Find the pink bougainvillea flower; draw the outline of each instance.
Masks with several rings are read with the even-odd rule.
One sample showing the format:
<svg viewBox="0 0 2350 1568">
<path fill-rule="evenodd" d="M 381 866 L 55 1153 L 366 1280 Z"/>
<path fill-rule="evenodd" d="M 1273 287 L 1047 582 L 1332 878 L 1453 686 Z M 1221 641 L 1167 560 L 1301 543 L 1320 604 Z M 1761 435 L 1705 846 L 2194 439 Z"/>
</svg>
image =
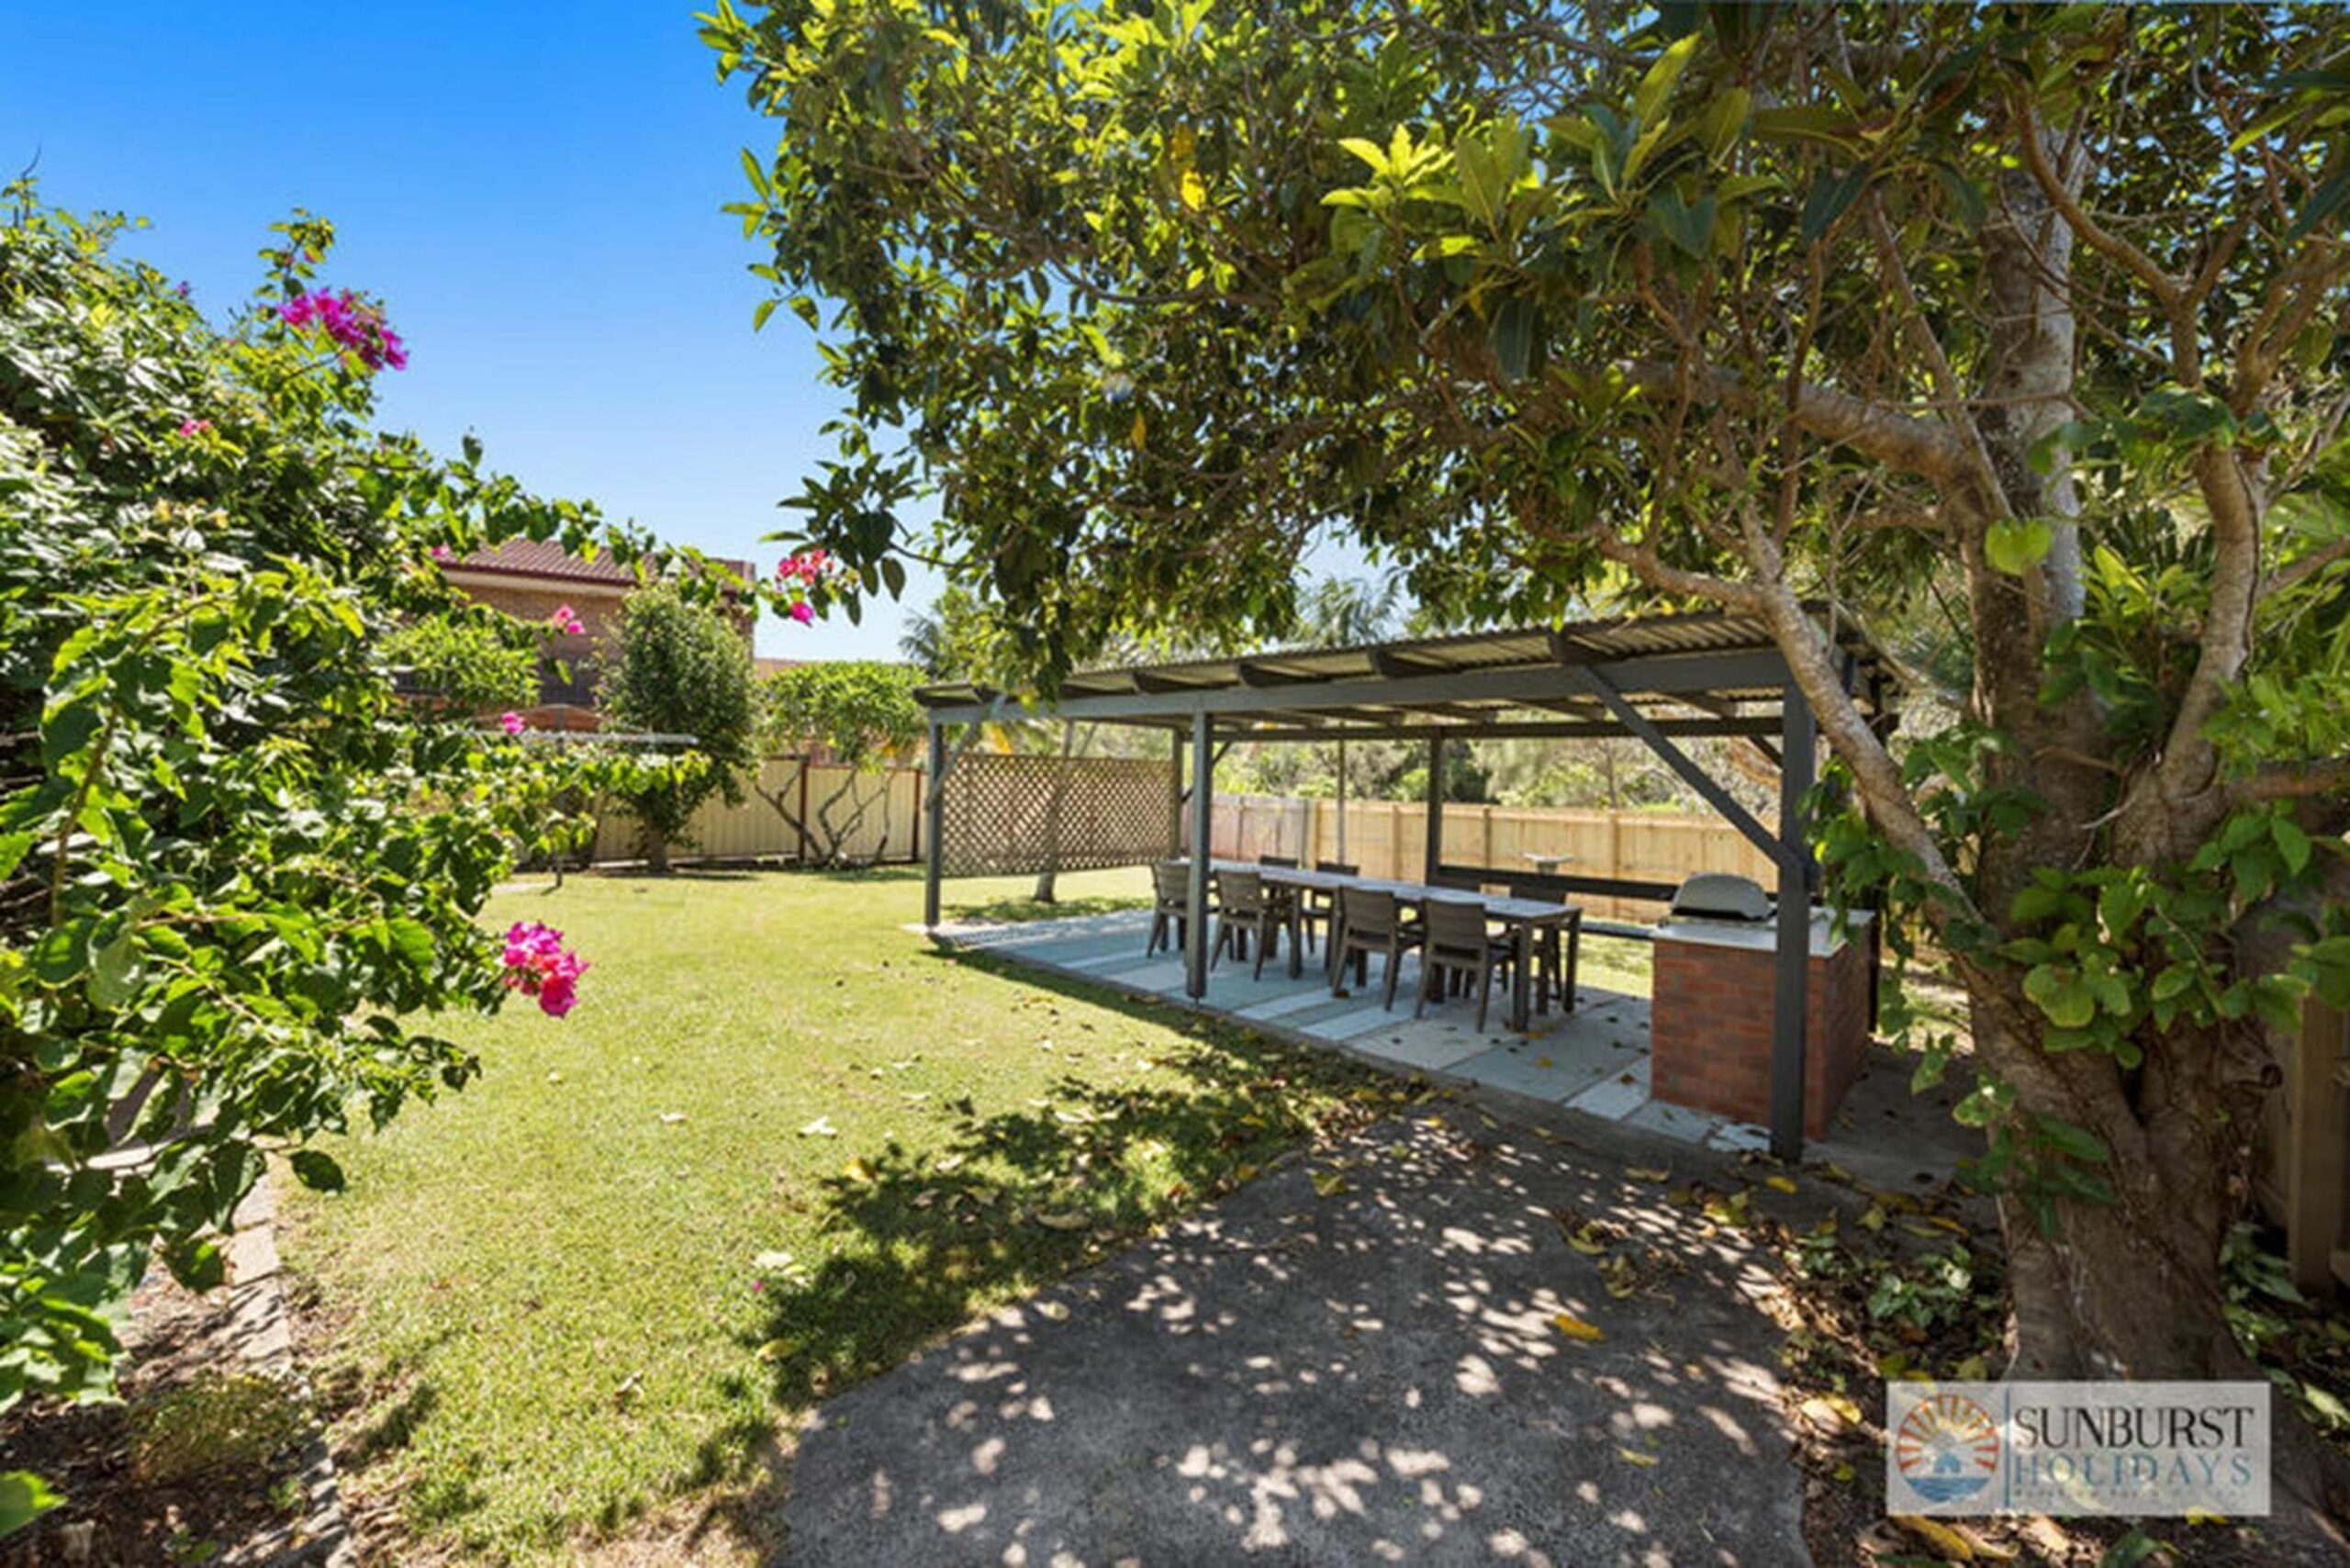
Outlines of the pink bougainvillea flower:
<svg viewBox="0 0 2350 1568">
<path fill-rule="evenodd" d="M 814 618 L 814 611 L 811 604 L 803 599 L 794 602 L 789 608 L 788 612 L 794 621 L 803 625 L 811 624 Z"/>
<path fill-rule="evenodd" d="M 566 1015 L 576 1003 L 576 982 L 588 967 L 576 954 L 565 948 L 562 932 L 538 922 L 517 922 L 506 933 L 502 962 L 507 984 L 536 999 L 543 1014 L 557 1018 Z"/>
<path fill-rule="evenodd" d="M 520 735 L 527 727 L 527 722 L 519 712 L 509 711 L 500 715 L 499 723 L 509 736 Z"/>
<path fill-rule="evenodd" d="M 781 580 L 812 584 L 829 569 L 833 559 L 828 552 L 820 548 L 812 548 L 786 558 L 778 566 L 778 577 Z"/>
<path fill-rule="evenodd" d="M 211 420 L 191 418 L 183 420 L 176 432 L 183 438 L 195 438 L 209 431 L 214 428 Z"/>
<path fill-rule="evenodd" d="M 442 562 L 446 562 L 453 559 L 453 553 L 446 544 L 435 544 L 431 547 L 430 554 L 432 559 Z"/>
<path fill-rule="evenodd" d="M 566 603 L 558 607 L 550 618 L 550 622 L 558 632 L 572 635 L 584 634 L 585 626 L 572 607 Z"/>
<path fill-rule="evenodd" d="M 381 309 L 347 289 L 334 293 L 310 292 L 297 296 L 277 308 L 283 322 L 297 330 L 318 327 L 343 351 L 371 371 L 386 367 L 404 370 L 408 360 L 401 339 L 386 325 Z"/>
</svg>

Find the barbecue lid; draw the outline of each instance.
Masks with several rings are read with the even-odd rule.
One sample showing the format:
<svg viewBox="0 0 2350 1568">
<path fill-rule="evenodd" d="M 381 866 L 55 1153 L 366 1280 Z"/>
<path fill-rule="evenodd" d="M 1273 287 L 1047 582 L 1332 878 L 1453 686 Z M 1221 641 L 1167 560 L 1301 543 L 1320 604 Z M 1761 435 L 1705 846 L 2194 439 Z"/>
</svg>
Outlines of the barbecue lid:
<svg viewBox="0 0 2350 1568">
<path fill-rule="evenodd" d="M 1762 922 L 1771 918 L 1774 908 L 1771 898 L 1756 880 L 1729 873 L 1699 873 L 1684 880 L 1672 901 L 1671 913 L 1674 916 Z"/>
</svg>

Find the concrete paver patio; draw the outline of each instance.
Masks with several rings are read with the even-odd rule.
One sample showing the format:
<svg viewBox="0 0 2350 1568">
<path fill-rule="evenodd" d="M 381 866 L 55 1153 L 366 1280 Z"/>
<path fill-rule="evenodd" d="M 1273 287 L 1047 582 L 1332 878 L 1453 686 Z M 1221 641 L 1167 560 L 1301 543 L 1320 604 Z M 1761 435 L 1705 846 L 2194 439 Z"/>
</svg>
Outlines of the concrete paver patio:
<svg viewBox="0 0 2350 1568">
<path fill-rule="evenodd" d="M 1681 1140 L 1726 1150 L 1762 1149 L 1769 1144 L 1765 1128 L 1652 1101 L 1648 1089 L 1648 999 L 1580 985 L 1573 1014 L 1537 1013 L 1524 1036 L 1501 1026 L 1508 1005 L 1497 984 L 1486 1033 L 1474 1029 L 1474 1000 L 1452 999 L 1429 1004 L 1425 1019 L 1414 1019 L 1412 1000 L 1421 974 L 1416 956 L 1404 958 L 1393 1008 L 1382 1007 L 1380 965 L 1374 959 L 1368 990 L 1333 998 L 1318 962 L 1309 958 L 1302 976 L 1292 979 L 1283 961 L 1269 961 L 1261 978 L 1252 978 L 1248 965 L 1226 961 L 1211 972 L 1206 1009 L 1441 1081 L 1479 1086 L 1612 1121 L 1628 1121 Z M 1184 972 L 1181 960 L 1143 955 L 1149 917 L 1138 910 L 1017 924 L 943 927 L 938 935 L 957 946 L 994 953 L 1026 965 L 1155 996 L 1182 1001 Z"/>
<path fill-rule="evenodd" d="M 1267 1175 L 1153 1238 L 823 1406 L 799 1443 L 783 1517 L 787 1560 L 811 1565 L 1315 1563 L 1791 1564 L 1807 1562 L 1774 1362 L 1783 1330 L 1757 1306 L 1770 1272 L 1743 1233 L 1695 1225 L 1626 1165 L 1671 1161 L 1675 1182 L 1725 1170 L 1731 1155 L 1622 1126 L 1568 1147 L 1455 1106 L 1377 1126 L 1342 1148 Z M 1624 1225 L 1643 1259 L 1644 1289 L 1623 1300 L 1608 1295 L 1595 1261 L 1565 1245 L 1560 1217 L 1589 1215 Z M 1553 1322 L 1561 1312 L 1599 1327 L 1595 1342 L 1567 1338 Z M 1324 1196 L 1312 1179 L 1337 1170 L 1346 1188 Z"/>
</svg>

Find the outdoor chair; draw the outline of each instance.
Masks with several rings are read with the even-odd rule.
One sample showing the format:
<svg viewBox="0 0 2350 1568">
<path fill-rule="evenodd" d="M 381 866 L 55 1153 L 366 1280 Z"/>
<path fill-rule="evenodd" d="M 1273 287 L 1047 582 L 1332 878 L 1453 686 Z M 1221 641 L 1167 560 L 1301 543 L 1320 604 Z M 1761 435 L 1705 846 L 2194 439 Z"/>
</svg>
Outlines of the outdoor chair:
<svg viewBox="0 0 2350 1568">
<path fill-rule="evenodd" d="M 1543 927 L 1533 934 L 1531 991 L 1537 1011 L 1547 1011 L 1547 997 L 1553 987 L 1558 991 L 1562 1015 L 1575 1010 L 1582 910 L 1576 907 L 1563 924 Z M 1536 886 L 1512 886 L 1511 897 L 1543 902 L 1555 902 L 1556 894 Z"/>
<path fill-rule="evenodd" d="M 1493 979 L 1496 969 L 1507 970 L 1516 952 L 1513 939 L 1488 935 L 1486 912 L 1482 904 L 1431 899 L 1424 912 L 1423 970 L 1414 1017 L 1423 1016 L 1428 996 L 1438 991 L 1448 977 L 1457 977 L 1476 988 L 1477 1001 L 1476 1030 L 1481 1034 L 1485 1030 Z"/>
<path fill-rule="evenodd" d="M 1329 924 L 1333 931 L 1325 945 L 1333 957 L 1329 969 L 1335 973 L 1337 905 L 1334 894 L 1326 890 L 1303 890 L 1300 899 L 1301 927 L 1308 951 L 1313 951 L 1317 924 Z M 1329 860 L 1317 860 L 1315 869 L 1323 872 L 1346 876 L 1358 875 L 1358 865 Z"/>
<path fill-rule="evenodd" d="M 1340 891 L 1340 908 L 1332 945 L 1334 966 L 1333 994 L 1338 991 L 1349 958 L 1355 965 L 1357 988 L 1367 987 L 1369 956 L 1375 951 L 1386 955 L 1382 1009 L 1393 1009 L 1404 954 L 1420 947 L 1423 927 L 1404 920 L 1398 901 L 1393 894 L 1347 887 Z"/>
<path fill-rule="evenodd" d="M 1282 919 L 1292 926 L 1292 945 L 1297 941 L 1296 926 L 1300 913 L 1299 890 L 1292 885 L 1269 880 L 1266 884 L 1267 897 Z M 1259 865 L 1269 868 L 1296 868 L 1300 864 L 1297 857 L 1273 855 L 1259 855 Z"/>
<path fill-rule="evenodd" d="M 1155 862 L 1152 867 L 1155 899 L 1146 953 L 1147 958 L 1166 946 L 1171 928 L 1175 946 L 1181 948 L 1187 943 L 1189 903 L 1189 864 L 1180 861 Z M 1213 916 L 1216 912 L 1215 902 L 1212 898 L 1204 913 Z"/>
<path fill-rule="evenodd" d="M 1251 979 L 1260 978 L 1266 958 L 1278 949 L 1278 936 L 1284 924 L 1290 930 L 1290 971 L 1295 975 L 1300 966 L 1297 946 L 1296 909 L 1293 902 L 1282 903 L 1275 900 L 1260 877 L 1255 873 L 1229 871 L 1219 874 L 1220 900 L 1211 968 L 1228 951 L 1237 961 L 1249 958 L 1250 941 L 1254 938 L 1254 967 Z"/>
</svg>

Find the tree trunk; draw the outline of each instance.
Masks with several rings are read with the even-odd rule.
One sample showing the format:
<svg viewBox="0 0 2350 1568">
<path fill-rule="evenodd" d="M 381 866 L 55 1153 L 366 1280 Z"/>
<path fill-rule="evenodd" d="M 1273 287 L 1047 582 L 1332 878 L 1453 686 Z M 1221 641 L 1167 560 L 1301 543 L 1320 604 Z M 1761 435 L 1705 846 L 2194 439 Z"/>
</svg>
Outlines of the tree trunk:
<svg viewBox="0 0 2350 1568">
<path fill-rule="evenodd" d="M 657 874 L 666 874 L 672 869 L 670 857 L 671 846 L 666 836 L 658 830 L 648 826 L 643 835 L 643 856 L 648 870 Z"/>
</svg>

